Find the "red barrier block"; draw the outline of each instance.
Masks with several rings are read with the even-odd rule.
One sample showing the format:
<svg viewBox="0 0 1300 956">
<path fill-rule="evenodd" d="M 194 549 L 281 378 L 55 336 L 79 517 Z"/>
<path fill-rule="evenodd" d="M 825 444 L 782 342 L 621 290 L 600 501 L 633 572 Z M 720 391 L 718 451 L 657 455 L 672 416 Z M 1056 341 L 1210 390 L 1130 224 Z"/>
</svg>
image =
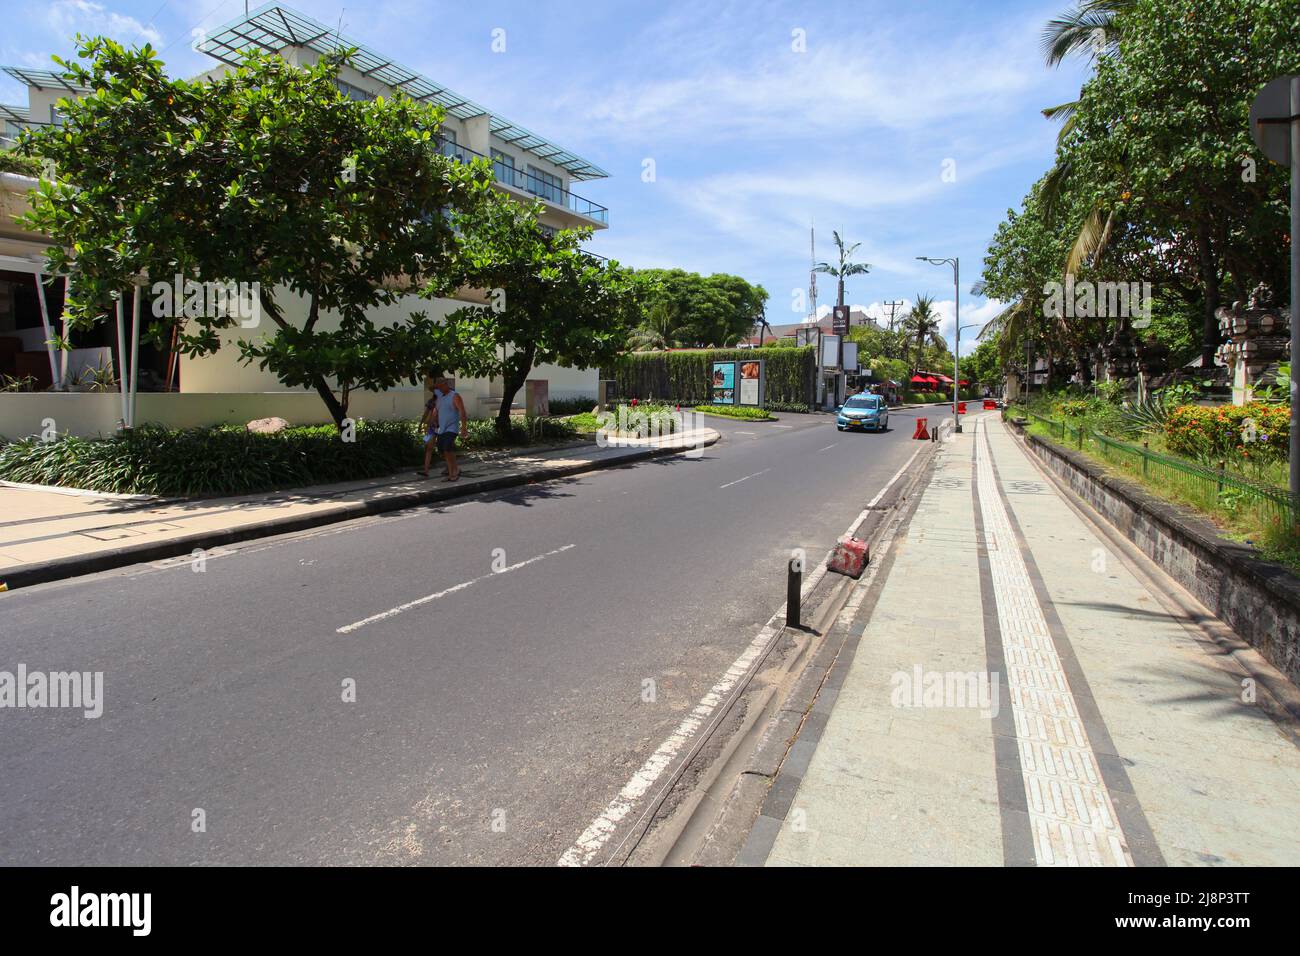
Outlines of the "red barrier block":
<svg viewBox="0 0 1300 956">
<path fill-rule="evenodd" d="M 966 414 L 966 402 L 959 402 L 957 408 L 958 414 Z"/>
<path fill-rule="evenodd" d="M 912 439 L 930 440 L 930 436 L 926 427 L 927 423 L 927 418 L 921 417 L 917 419 L 916 429 Z"/>
<path fill-rule="evenodd" d="M 983 410 L 996 410 L 997 405 L 996 400 L 990 399 L 984 399 L 983 402 Z"/>
<path fill-rule="evenodd" d="M 848 538 L 840 541 L 835 548 L 828 564 L 828 570 L 856 579 L 860 577 L 865 567 L 869 562 L 869 550 L 867 542 L 854 538 Z"/>
</svg>

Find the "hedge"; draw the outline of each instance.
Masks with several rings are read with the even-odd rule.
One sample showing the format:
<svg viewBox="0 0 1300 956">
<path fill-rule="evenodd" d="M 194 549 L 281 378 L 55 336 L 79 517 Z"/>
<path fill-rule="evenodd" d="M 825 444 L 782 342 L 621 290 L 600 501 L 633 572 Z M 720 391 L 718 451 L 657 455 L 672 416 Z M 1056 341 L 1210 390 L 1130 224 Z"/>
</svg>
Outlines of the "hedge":
<svg viewBox="0 0 1300 956">
<path fill-rule="evenodd" d="M 603 376 L 614 379 L 621 398 L 658 399 L 670 396 L 686 405 L 711 401 L 711 375 L 713 361 L 763 360 L 765 377 L 764 403 L 788 403 L 809 406 L 814 403 L 817 371 L 815 346 L 766 349 L 712 349 L 626 353 Z"/>
<path fill-rule="evenodd" d="M 1288 406 L 1255 402 L 1242 406 L 1205 407 L 1195 405 L 1179 406 L 1169 414 L 1165 423 L 1165 437 L 1169 450 L 1202 461 L 1231 459 L 1261 463 L 1284 461 L 1289 458 L 1289 424 L 1290 410 Z"/>
</svg>

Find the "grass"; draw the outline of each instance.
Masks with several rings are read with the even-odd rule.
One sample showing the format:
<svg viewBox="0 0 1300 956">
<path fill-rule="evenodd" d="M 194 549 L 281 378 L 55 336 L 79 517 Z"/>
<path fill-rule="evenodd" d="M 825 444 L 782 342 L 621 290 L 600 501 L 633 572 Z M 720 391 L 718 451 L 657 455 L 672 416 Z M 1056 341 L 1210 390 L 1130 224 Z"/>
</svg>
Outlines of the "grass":
<svg viewBox="0 0 1300 956">
<path fill-rule="evenodd" d="M 1226 484 L 1223 490 L 1182 470 L 1151 459 L 1144 465 L 1142 456 L 1098 441 L 1086 432 L 1080 444 L 1077 430 L 1080 419 L 1070 421 L 1064 442 L 1058 429 L 1031 417 L 1027 431 L 1081 452 L 1110 472 L 1134 480 L 1157 497 L 1191 508 L 1208 518 L 1229 537 L 1253 545 L 1265 558 L 1279 563 L 1300 575 L 1300 537 L 1276 508 L 1245 492 Z M 1148 432 L 1138 441 L 1147 440 L 1151 451 L 1171 457 L 1159 433 Z"/>
<path fill-rule="evenodd" d="M 603 431 L 608 435 L 636 436 L 645 437 L 655 430 L 660 434 L 672 434 L 681 426 L 681 415 L 667 404 L 651 403 L 638 403 L 635 407 L 624 404 L 603 413 L 583 412 L 563 419 L 578 433 L 588 435 Z"/>
</svg>

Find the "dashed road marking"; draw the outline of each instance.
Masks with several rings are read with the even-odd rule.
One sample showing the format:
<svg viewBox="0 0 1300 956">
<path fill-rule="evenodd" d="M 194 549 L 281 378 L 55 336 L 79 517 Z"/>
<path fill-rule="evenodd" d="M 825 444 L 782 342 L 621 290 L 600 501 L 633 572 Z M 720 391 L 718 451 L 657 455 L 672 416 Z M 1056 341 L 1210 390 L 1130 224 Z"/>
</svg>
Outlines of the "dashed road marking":
<svg viewBox="0 0 1300 956">
<path fill-rule="evenodd" d="M 719 490 L 727 488 L 742 482 L 769 472 L 772 469 L 768 468 L 725 484 L 719 486 Z"/>
<path fill-rule="evenodd" d="M 570 544 L 545 553 L 461 583 L 438 592 L 433 593 L 336 629 L 336 633 L 344 634 L 353 632 L 369 624 L 395 616 L 415 607 L 423 605 L 468 588 L 481 581 L 511 572 L 574 548 L 576 544 Z"/>
</svg>

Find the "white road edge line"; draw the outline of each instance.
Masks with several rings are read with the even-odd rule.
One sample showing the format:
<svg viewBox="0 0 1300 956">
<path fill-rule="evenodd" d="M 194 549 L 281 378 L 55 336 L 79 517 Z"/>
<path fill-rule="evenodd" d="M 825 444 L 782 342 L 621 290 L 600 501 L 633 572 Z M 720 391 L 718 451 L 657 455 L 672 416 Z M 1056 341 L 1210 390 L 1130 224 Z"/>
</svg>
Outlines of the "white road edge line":
<svg viewBox="0 0 1300 956">
<path fill-rule="evenodd" d="M 590 864 L 594 857 L 613 836 L 619 825 L 651 788 L 690 740 L 727 698 L 756 660 L 763 656 L 767 646 L 784 628 L 776 622 L 784 620 L 785 606 L 784 601 L 751 643 L 667 739 L 663 741 L 608 805 L 557 862 L 558 866 L 584 866 Z M 920 452 L 919 447 L 850 525 L 845 536 L 853 535 L 873 508 L 910 466 Z M 828 553 L 806 579 L 801 592 L 805 597 L 816 587 L 827 572 Z"/>
<path fill-rule="evenodd" d="M 425 596 L 336 629 L 336 633 L 343 634 L 350 633 L 372 623 L 389 618 L 413 608 L 436 600 L 469 587 L 484 580 L 517 570 L 551 556 L 573 549 L 577 544 L 570 544 L 533 557 L 501 569 L 458 584 L 444 590 Z"/>
<path fill-rule="evenodd" d="M 740 483 L 750 478 L 759 476 L 772 470 L 769 468 L 744 477 L 740 479 L 719 486 L 719 490 L 727 488 Z"/>
<path fill-rule="evenodd" d="M 840 442 L 836 442 L 817 450 L 820 452 L 825 451 L 837 446 Z"/>
</svg>

